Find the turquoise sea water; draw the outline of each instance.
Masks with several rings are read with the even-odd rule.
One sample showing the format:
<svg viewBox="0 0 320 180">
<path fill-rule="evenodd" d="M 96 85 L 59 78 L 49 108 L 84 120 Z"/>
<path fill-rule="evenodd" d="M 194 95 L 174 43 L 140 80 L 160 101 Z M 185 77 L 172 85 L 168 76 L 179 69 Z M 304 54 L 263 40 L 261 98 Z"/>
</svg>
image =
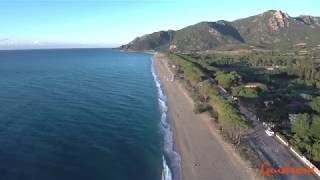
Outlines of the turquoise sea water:
<svg viewBox="0 0 320 180">
<path fill-rule="evenodd" d="M 162 133 L 159 127 L 161 112 L 158 102 L 157 88 L 151 70 L 151 54 L 121 52 L 105 49 L 67 49 L 65 50 L 34 50 L 0 51 L 0 179 L 11 180 L 109 180 L 160 180 L 163 169 L 163 162 Z"/>
</svg>

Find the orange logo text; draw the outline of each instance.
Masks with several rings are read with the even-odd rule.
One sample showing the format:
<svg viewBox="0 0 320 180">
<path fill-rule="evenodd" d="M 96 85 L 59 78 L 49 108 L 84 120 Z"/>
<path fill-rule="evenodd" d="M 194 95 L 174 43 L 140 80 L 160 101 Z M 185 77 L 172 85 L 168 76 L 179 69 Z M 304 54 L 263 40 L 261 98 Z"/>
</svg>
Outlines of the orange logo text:
<svg viewBox="0 0 320 180">
<path fill-rule="evenodd" d="M 315 167 L 311 168 L 307 167 L 294 167 L 289 163 L 288 163 L 283 167 L 282 168 L 280 167 L 274 168 L 276 167 L 271 167 L 271 166 L 270 162 L 264 162 L 261 167 L 260 170 L 261 174 L 264 176 L 268 176 L 274 174 L 296 174 L 296 175 L 300 174 L 304 174 L 315 173 Z"/>
</svg>

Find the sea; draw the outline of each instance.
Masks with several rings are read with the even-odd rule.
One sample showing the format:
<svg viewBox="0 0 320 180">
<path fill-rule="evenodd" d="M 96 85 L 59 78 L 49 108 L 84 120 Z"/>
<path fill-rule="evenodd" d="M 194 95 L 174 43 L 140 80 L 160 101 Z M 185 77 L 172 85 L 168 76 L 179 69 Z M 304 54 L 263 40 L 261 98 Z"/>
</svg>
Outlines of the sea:
<svg viewBox="0 0 320 180">
<path fill-rule="evenodd" d="M 137 52 L 125 52 L 109 49 L 50 49 L 45 50 L 0 50 L 0 180 L 176 180 L 180 179 L 179 171 L 180 163 L 179 155 L 174 151 L 171 128 L 167 118 L 167 111 L 166 98 L 162 92 L 161 83 L 158 78 L 153 67 L 152 54 Z"/>
</svg>

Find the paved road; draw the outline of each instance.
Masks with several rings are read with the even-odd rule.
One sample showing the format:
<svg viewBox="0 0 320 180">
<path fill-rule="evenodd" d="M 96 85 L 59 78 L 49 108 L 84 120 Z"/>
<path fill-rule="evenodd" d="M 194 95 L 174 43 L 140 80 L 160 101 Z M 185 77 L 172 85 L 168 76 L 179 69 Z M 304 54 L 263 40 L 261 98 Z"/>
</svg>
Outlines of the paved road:
<svg viewBox="0 0 320 180">
<path fill-rule="evenodd" d="M 254 133 L 250 134 L 249 138 L 250 140 L 266 158 L 271 164 L 276 165 L 280 165 L 282 168 L 284 164 L 288 164 L 289 163 L 294 167 L 307 167 L 303 163 L 294 156 L 289 149 L 278 141 L 273 136 L 271 137 L 266 134 L 262 125 L 258 120 L 255 115 L 250 112 L 244 107 L 240 105 L 239 104 L 239 108 L 242 113 L 253 122 L 254 128 Z M 318 177 L 314 175 L 310 174 L 305 174 L 297 175 L 293 174 L 289 174 L 287 175 L 278 175 L 277 177 L 278 179 L 301 180 L 313 180 L 318 179 Z"/>
<path fill-rule="evenodd" d="M 278 141 L 273 136 L 271 137 L 266 134 L 261 122 L 257 118 L 257 117 L 246 108 L 239 103 L 238 102 L 240 112 L 253 122 L 254 129 L 253 133 L 249 135 L 249 139 L 256 149 L 258 151 L 263 155 L 266 160 L 270 162 L 273 166 L 278 167 L 282 167 L 286 164 L 290 163 L 294 167 L 306 167 L 306 165 L 299 160 L 293 155 L 289 149 Z M 287 175 L 277 175 L 276 177 L 277 179 L 294 180 L 311 180 L 320 179 L 316 176 L 312 174 L 305 174 L 297 175 L 289 174 Z M 232 102 L 232 96 L 220 87 L 220 92 L 223 97 Z"/>
</svg>

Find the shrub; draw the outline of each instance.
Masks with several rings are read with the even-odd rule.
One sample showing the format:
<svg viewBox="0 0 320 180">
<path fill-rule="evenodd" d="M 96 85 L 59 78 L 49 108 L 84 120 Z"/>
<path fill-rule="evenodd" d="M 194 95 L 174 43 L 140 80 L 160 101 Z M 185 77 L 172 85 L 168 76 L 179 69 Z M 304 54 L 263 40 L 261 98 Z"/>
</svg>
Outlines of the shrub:
<svg viewBox="0 0 320 180">
<path fill-rule="evenodd" d="M 234 86 L 236 85 L 241 81 L 241 77 L 238 73 L 234 72 L 235 71 L 229 73 L 225 73 L 221 71 L 220 71 L 215 74 L 215 80 L 217 80 L 219 85 L 220 85 L 225 88 L 231 88 L 229 87 Z"/>
<path fill-rule="evenodd" d="M 197 103 L 195 103 L 194 108 L 194 112 L 198 114 L 211 110 L 212 108 L 209 104 L 201 102 Z"/>
<path fill-rule="evenodd" d="M 233 96 L 237 96 L 249 98 L 255 98 L 259 95 L 258 94 L 257 90 L 251 88 L 247 88 L 243 86 L 240 86 L 232 88 L 232 94 Z"/>
</svg>

